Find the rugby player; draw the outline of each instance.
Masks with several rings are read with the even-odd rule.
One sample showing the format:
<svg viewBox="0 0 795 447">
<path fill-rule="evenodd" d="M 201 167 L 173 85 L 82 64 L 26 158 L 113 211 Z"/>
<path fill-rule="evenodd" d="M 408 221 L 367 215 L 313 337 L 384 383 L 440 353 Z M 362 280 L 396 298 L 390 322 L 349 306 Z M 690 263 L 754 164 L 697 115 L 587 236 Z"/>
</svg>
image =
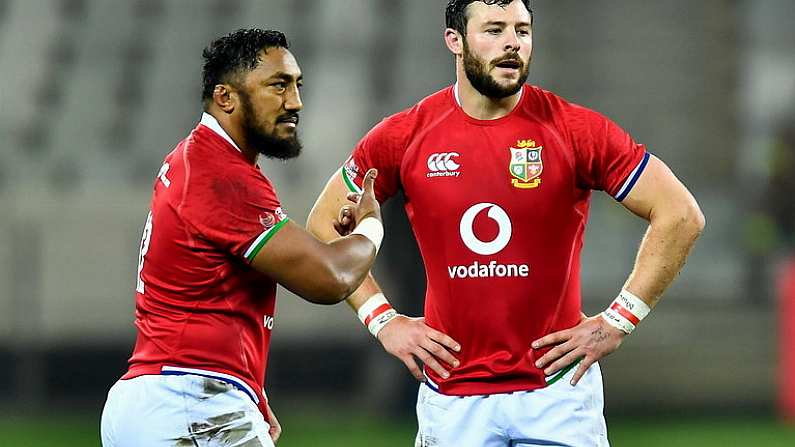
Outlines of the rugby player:
<svg viewBox="0 0 795 447">
<path fill-rule="evenodd" d="M 282 32 L 247 28 L 215 40 L 204 50 L 203 95 L 204 112 L 198 125 L 166 158 L 154 182 L 154 191 L 141 242 L 137 273 L 135 320 L 138 338 L 126 373 L 111 389 L 101 418 L 102 446 L 272 446 L 282 431 L 263 390 L 271 332 L 274 325 L 276 284 L 284 286 L 312 303 L 327 304 L 339 303 L 362 283 L 374 260 L 383 235 L 379 206 L 372 191 L 376 170 L 368 172 L 362 193 L 350 198 L 357 204 L 346 206 L 346 225 L 334 224 L 347 235 L 324 244 L 290 220 L 281 205 L 274 187 L 257 164 L 260 155 L 283 161 L 298 156 L 301 149 L 297 131 L 302 104 L 300 94 L 303 76 Z M 279 166 L 268 162 L 265 172 Z"/>
<path fill-rule="evenodd" d="M 427 283 L 423 319 L 398 315 L 371 276 L 347 301 L 385 349 L 403 362 L 422 383 L 417 397 L 418 446 L 533 446 L 537 445 L 608 446 L 603 410 L 603 392 L 598 360 L 613 352 L 651 310 L 682 267 L 693 244 L 704 228 L 704 218 L 694 198 L 664 163 L 607 117 L 526 83 L 533 46 L 533 16 L 529 0 L 449 0 L 443 40 L 455 59 L 456 83 L 383 120 L 361 139 L 341 169 L 331 177 L 309 217 L 308 228 L 321 239 L 332 240 L 338 236 L 330 224 L 349 191 L 360 192 L 367 169 L 378 168 L 375 196 L 381 203 L 401 191 L 405 196 L 405 209 L 425 264 Z M 616 287 L 619 296 L 600 314 L 586 318 L 581 311 L 580 258 L 591 192 L 603 191 L 649 224 L 628 279 Z M 417 358 L 425 364 L 424 371 L 417 367 Z"/>
</svg>

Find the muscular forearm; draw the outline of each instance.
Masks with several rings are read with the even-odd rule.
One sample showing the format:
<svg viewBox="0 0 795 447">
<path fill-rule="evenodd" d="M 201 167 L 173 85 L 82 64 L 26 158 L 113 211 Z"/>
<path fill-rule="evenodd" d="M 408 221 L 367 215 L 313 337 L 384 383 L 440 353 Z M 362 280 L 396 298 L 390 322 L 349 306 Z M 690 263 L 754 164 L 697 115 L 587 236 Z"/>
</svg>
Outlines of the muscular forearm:
<svg viewBox="0 0 795 447">
<path fill-rule="evenodd" d="M 321 241 L 335 243 L 341 239 L 331 223 L 333 220 L 337 211 L 342 205 L 343 201 L 331 201 L 329 203 L 319 200 L 310 212 L 307 222 L 307 230 Z M 347 303 L 356 311 L 367 299 L 381 291 L 373 276 L 366 271 L 363 280 L 357 289 L 347 296 Z"/>
<path fill-rule="evenodd" d="M 301 244 L 305 247 L 291 256 L 282 255 L 278 260 L 255 259 L 253 264 L 256 269 L 269 275 L 282 285 L 308 301 L 318 304 L 336 304 L 343 300 L 355 290 L 365 278 L 375 258 L 375 248 L 373 243 L 361 236 L 345 237 L 328 244 L 319 242 L 307 234 L 305 239 L 293 237 L 290 243 L 294 245 Z M 284 240 L 270 242 L 288 244 Z M 289 247 L 284 247 L 283 252 L 287 251 Z M 274 250 L 279 248 L 274 246 Z"/>
<path fill-rule="evenodd" d="M 650 225 L 641 243 L 633 270 L 625 284 L 624 288 L 641 298 L 652 308 L 656 305 L 663 293 L 676 277 L 685 263 L 687 257 L 696 240 L 702 232 L 705 224 L 703 215 L 696 204 L 690 204 L 673 209 L 653 213 L 650 217 Z"/>
<path fill-rule="evenodd" d="M 444 378 L 450 373 L 442 363 L 456 367 L 460 364 L 451 352 L 458 352 L 461 348 L 455 340 L 427 326 L 422 318 L 410 318 L 396 314 L 383 296 L 378 294 L 382 291 L 372 276 L 368 274 L 361 285 L 347 298 L 347 302 L 363 321 L 370 332 L 378 338 L 385 350 L 400 359 L 418 380 L 424 380 L 424 376 L 415 358 L 421 359 L 427 366 Z M 311 211 L 307 223 L 307 230 L 322 241 L 331 241 L 337 239 L 340 233 L 336 228 L 335 218 L 340 216 L 340 223 L 344 217 L 341 209 L 349 190 L 338 172 L 329 181 Z"/>
<path fill-rule="evenodd" d="M 316 276 L 330 279 L 323 284 L 324 296 L 319 300 L 314 299 L 313 302 L 324 304 L 334 304 L 345 298 L 347 302 L 355 311 L 370 297 L 382 291 L 369 271 L 375 256 L 371 243 L 364 251 L 357 246 L 345 247 L 353 243 L 357 243 L 361 241 L 338 237 L 327 245 L 323 255 L 319 257 L 324 262 L 316 267 Z"/>
<path fill-rule="evenodd" d="M 651 157 L 645 171 L 622 204 L 636 215 L 649 221 L 650 225 L 641 243 L 633 270 L 619 295 L 607 309 L 599 315 L 583 319 L 577 326 L 547 335 L 533 342 L 531 347 L 538 349 L 554 346 L 535 363 L 538 368 L 544 368 L 545 374 L 552 375 L 581 358 L 580 363 L 571 380 L 572 386 L 576 384 L 592 364 L 617 349 L 626 335 L 632 333 L 636 326 L 656 304 L 682 268 L 690 251 L 705 225 L 704 218 L 695 199 L 664 163 L 655 157 Z"/>
<path fill-rule="evenodd" d="M 682 268 L 689 252 L 704 226 L 704 218 L 693 200 L 693 205 L 676 209 L 668 209 L 651 216 L 651 224 L 641 243 L 634 269 L 624 288 L 637 297 L 629 297 L 629 302 L 639 298 L 652 308 Z M 610 307 L 599 316 L 584 319 L 575 327 L 550 334 L 531 343 L 534 349 L 541 349 L 550 346 L 555 346 L 537 360 L 536 366 L 544 369 L 544 374 L 551 375 L 581 359 L 570 384 L 575 385 L 593 363 L 617 349 L 625 336 L 632 331 L 637 323 L 632 318 L 643 319 L 640 310 L 641 303 L 634 307 L 623 307 L 623 311 Z M 626 294 L 622 292 L 613 304 L 625 306 Z"/>
<path fill-rule="evenodd" d="M 328 244 L 322 257 L 325 261 L 323 267 L 328 277 L 335 279 L 332 287 L 335 303 L 344 298 L 348 297 L 361 286 L 362 282 L 368 279 L 368 274 L 375 259 L 376 251 L 374 245 L 364 237 L 358 236 L 351 236 L 338 239 Z"/>
</svg>

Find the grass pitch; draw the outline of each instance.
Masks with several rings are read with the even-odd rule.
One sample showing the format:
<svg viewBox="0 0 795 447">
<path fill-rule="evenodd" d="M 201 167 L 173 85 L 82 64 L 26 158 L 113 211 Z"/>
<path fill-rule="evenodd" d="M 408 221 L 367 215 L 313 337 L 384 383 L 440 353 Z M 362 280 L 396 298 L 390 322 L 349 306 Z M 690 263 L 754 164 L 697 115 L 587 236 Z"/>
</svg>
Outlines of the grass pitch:
<svg viewBox="0 0 795 447">
<path fill-rule="evenodd" d="M 772 419 L 731 417 L 720 419 L 701 418 L 652 420 L 647 418 L 635 420 L 625 418 L 609 422 L 609 434 L 612 447 L 634 446 L 651 447 L 722 447 L 738 445 L 760 447 L 795 447 L 795 427 L 781 424 Z M 373 447 L 412 446 L 415 432 L 414 421 L 407 420 L 396 423 L 359 415 L 347 418 L 342 414 L 336 414 L 332 417 L 321 417 L 314 412 L 310 415 L 287 414 L 280 417 L 284 431 L 278 447 L 312 447 L 316 446 L 333 447 Z M 7 414 L 0 416 L 0 444 L 4 447 L 74 447 L 99 446 L 99 426 L 98 415 L 33 417 Z"/>
</svg>

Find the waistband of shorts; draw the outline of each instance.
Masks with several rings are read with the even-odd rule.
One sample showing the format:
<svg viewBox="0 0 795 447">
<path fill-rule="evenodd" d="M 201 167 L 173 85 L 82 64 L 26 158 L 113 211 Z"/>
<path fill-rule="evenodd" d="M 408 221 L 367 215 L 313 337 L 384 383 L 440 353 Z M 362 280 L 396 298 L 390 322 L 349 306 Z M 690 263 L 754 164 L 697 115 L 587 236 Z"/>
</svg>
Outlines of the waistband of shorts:
<svg viewBox="0 0 795 447">
<path fill-rule="evenodd" d="M 151 368 L 144 367 L 132 368 L 121 379 L 128 379 L 143 375 L 171 375 L 176 376 L 191 375 L 215 379 L 232 385 L 247 395 L 255 404 L 259 405 L 260 399 L 255 391 L 242 379 L 233 375 L 209 370 L 168 365 L 156 366 L 151 364 Z"/>
</svg>

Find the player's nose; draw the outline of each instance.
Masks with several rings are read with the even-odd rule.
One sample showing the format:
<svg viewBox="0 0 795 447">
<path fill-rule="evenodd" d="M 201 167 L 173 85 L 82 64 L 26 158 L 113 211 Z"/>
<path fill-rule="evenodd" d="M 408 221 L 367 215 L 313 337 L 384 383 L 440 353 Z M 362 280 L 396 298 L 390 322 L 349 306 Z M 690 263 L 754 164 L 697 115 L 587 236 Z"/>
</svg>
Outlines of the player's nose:
<svg viewBox="0 0 795 447">
<path fill-rule="evenodd" d="M 302 110 L 303 104 L 301 99 L 300 92 L 297 88 L 292 89 L 286 94 L 284 104 L 284 108 L 286 111 L 295 112 Z"/>
<path fill-rule="evenodd" d="M 505 38 L 504 47 L 503 47 L 506 52 L 516 52 L 520 49 L 521 43 L 515 29 L 508 28 L 504 34 Z"/>
</svg>

